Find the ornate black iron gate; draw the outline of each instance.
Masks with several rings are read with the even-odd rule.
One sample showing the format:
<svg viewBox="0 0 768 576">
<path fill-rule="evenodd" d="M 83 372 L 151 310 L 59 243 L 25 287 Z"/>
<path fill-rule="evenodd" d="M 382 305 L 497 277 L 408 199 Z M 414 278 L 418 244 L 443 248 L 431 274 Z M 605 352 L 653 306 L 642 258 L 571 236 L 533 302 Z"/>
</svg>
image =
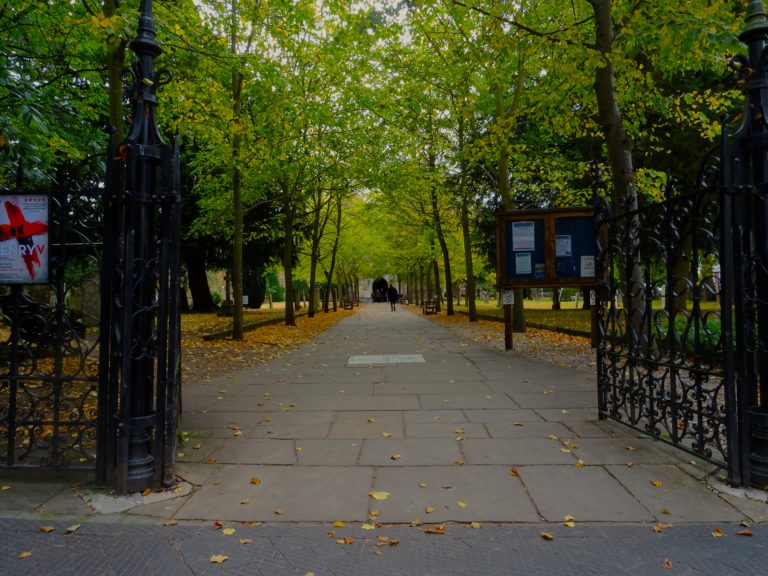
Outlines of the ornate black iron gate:
<svg viewBox="0 0 768 576">
<path fill-rule="evenodd" d="M 48 230 L 50 255 L 48 284 L 38 286 L 17 284 L 0 287 L 0 450 L 0 465 L 8 467 L 39 466 L 70 467 L 94 467 L 96 458 L 99 318 L 99 272 L 101 257 L 100 238 L 93 235 L 100 230 L 102 191 L 93 184 L 76 186 L 63 176 L 55 188 L 47 190 L 51 204 Z M 2 192 L 13 197 L 28 194 L 20 173 L 16 189 Z"/>
<path fill-rule="evenodd" d="M 761 0 L 752 0 L 747 7 L 746 26 L 738 38 L 748 46 L 748 55 L 737 55 L 729 62 L 745 92 L 745 104 L 739 127 L 733 132 L 724 127 L 722 154 L 714 169 L 701 177 L 698 192 L 611 216 L 604 201 L 597 200 L 599 307 L 598 387 L 600 417 L 615 418 L 727 468 L 730 484 L 768 487 L 768 121 L 768 18 Z"/>
<path fill-rule="evenodd" d="M 725 370 L 720 262 L 720 197 L 718 188 L 704 187 L 695 193 L 673 197 L 662 203 L 641 206 L 614 217 L 602 196 L 597 196 L 596 217 L 598 245 L 597 274 L 601 281 L 598 287 L 598 383 L 600 416 L 616 419 L 723 466 L 727 466 L 733 451 L 735 426 L 729 426 L 729 416 L 735 407 Z"/>
</svg>

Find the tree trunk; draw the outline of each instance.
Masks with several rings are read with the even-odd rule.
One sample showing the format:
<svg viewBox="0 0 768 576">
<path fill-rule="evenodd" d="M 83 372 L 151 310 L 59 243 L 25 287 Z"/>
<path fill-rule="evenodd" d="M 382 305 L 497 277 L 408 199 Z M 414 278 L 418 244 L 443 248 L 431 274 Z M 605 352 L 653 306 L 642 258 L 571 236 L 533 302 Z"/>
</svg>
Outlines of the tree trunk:
<svg viewBox="0 0 768 576">
<path fill-rule="evenodd" d="M 284 237 L 283 264 L 285 279 L 285 326 L 296 326 L 295 303 L 295 290 L 293 284 L 293 212 L 292 203 L 289 196 L 284 188 L 284 193 L 285 199 L 283 203 L 283 233 Z"/>
<path fill-rule="evenodd" d="M 469 321 L 474 322 L 478 321 L 478 315 L 476 301 L 476 285 L 474 276 L 473 263 L 471 233 L 469 214 L 469 206 L 470 200 L 466 185 L 467 179 L 466 175 L 467 171 L 466 160 L 462 157 L 460 162 L 459 185 L 458 195 L 461 199 L 460 206 L 460 216 L 464 251 L 466 274 L 466 292 L 465 296 L 468 308 L 468 313 Z M 459 150 L 463 152 L 465 139 L 464 120 L 463 115 L 459 116 Z"/>
<path fill-rule="evenodd" d="M 192 297 L 193 306 L 191 311 L 202 313 L 208 313 L 217 311 L 217 306 L 213 300 L 207 278 L 205 261 L 201 258 L 199 253 L 193 250 L 188 249 L 184 249 L 184 258 L 186 265 L 189 289 Z"/>
</svg>

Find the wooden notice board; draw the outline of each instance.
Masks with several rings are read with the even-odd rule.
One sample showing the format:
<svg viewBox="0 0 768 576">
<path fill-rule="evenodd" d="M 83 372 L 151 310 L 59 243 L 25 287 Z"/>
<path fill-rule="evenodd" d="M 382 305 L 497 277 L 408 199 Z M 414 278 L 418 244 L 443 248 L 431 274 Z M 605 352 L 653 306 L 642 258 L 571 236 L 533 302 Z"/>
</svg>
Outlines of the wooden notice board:
<svg viewBox="0 0 768 576">
<path fill-rule="evenodd" d="M 591 286 L 595 284 L 595 264 L 596 246 L 594 230 L 594 213 L 591 207 L 510 211 L 496 214 L 497 236 L 497 288 L 502 289 L 525 287 L 570 287 Z"/>
</svg>

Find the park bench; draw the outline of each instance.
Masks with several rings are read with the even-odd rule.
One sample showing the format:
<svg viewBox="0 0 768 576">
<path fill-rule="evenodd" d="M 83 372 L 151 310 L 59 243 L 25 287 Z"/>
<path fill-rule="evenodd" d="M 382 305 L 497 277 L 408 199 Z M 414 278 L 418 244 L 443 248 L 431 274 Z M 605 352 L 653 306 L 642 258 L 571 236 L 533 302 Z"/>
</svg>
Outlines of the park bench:
<svg viewBox="0 0 768 576">
<path fill-rule="evenodd" d="M 347 310 L 348 308 L 349 310 L 353 309 L 354 303 L 355 302 L 351 299 L 343 299 L 342 302 L 343 309 Z"/>
<path fill-rule="evenodd" d="M 423 313 L 424 315 L 431 314 L 436 314 L 438 310 L 438 306 L 436 302 L 432 301 L 425 301 L 422 306 Z"/>
</svg>

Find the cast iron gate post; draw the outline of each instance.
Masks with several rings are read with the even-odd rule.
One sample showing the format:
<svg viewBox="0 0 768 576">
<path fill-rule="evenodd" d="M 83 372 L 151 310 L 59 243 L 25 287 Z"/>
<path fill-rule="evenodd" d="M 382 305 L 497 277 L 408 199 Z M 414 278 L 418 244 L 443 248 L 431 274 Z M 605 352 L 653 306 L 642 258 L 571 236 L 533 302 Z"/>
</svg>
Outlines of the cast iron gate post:
<svg viewBox="0 0 768 576">
<path fill-rule="evenodd" d="M 746 26 L 738 38 L 748 46 L 748 56 L 736 55 L 729 64 L 737 71 L 744 86 L 746 99 L 742 121 L 737 131 L 724 137 L 723 164 L 722 274 L 725 285 L 734 284 L 725 291 L 723 302 L 723 334 L 728 394 L 737 401 L 737 410 L 731 418 L 732 425 L 738 423 L 737 446 L 730 446 L 732 483 L 762 487 L 768 484 L 768 358 L 765 347 L 768 342 L 768 201 L 768 126 L 765 121 L 768 110 L 768 20 L 761 0 L 751 0 L 747 9 Z"/>
<path fill-rule="evenodd" d="M 105 241 L 102 277 L 102 334 L 100 354 L 100 423 L 97 474 L 104 483 L 114 486 L 119 493 L 139 492 L 154 486 L 170 486 L 173 481 L 173 459 L 180 394 L 179 361 L 179 310 L 178 295 L 179 261 L 179 158 L 177 141 L 172 148 L 163 142 L 155 122 L 156 90 L 170 80 L 170 73 L 164 69 L 154 72 L 154 59 L 163 52 L 157 41 L 151 0 L 141 0 L 138 35 L 130 45 L 136 56 L 132 62 L 130 96 L 132 103 L 131 131 L 123 142 L 109 151 L 105 200 Z"/>
</svg>

